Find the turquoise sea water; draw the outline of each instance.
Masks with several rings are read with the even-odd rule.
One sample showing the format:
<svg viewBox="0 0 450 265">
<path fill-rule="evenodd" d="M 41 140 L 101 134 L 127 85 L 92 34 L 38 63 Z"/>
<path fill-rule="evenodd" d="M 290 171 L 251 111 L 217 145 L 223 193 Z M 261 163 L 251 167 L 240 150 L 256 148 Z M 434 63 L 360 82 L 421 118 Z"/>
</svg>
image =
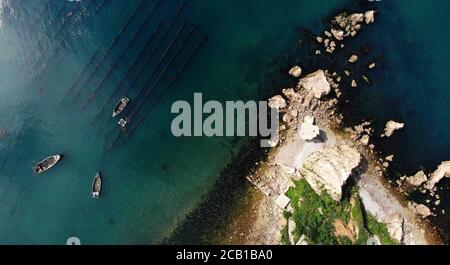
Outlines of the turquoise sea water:
<svg viewBox="0 0 450 265">
<path fill-rule="evenodd" d="M 318 32 L 324 29 L 324 19 L 346 8 L 361 9 L 360 2 L 336 0 L 302 1 L 221 1 L 187 0 L 180 10 L 181 1 L 170 0 L 98 0 L 74 2 L 59 0 L 3 0 L 0 51 L 0 126 L 7 134 L 0 142 L 0 243 L 63 244 L 71 236 L 79 237 L 83 244 L 156 244 L 165 237 L 199 204 L 245 139 L 221 138 L 174 138 L 170 132 L 170 105 L 180 99 L 191 101 L 193 92 L 203 92 L 204 99 L 234 100 L 263 99 L 284 85 L 295 83 L 285 74 L 292 64 L 305 62 L 298 39 L 304 37 L 303 28 Z M 363 86 L 354 94 L 352 106 L 346 109 L 350 122 L 366 117 L 375 118 L 378 128 L 386 118 L 403 119 L 409 127 L 392 141 L 398 149 L 396 171 L 408 173 L 417 165 L 434 166 L 439 160 L 450 159 L 448 133 L 450 127 L 446 105 L 449 101 L 447 69 L 449 36 L 448 2 L 398 1 L 376 3 L 380 10 L 380 22 L 362 34 L 351 46 L 372 42 L 373 53 L 381 67 L 372 74 L 374 85 L 367 88 Z M 131 117 L 128 135 L 120 135 L 115 120 L 110 118 L 111 107 L 125 94 L 131 98 L 131 106 L 124 116 Z M 39 176 L 32 174 L 31 165 L 52 153 L 63 153 L 66 157 L 54 170 Z M 97 200 L 90 199 L 90 188 L 93 176 L 100 170 L 105 178 L 102 197 Z M 432 125 L 436 130 L 424 130 Z"/>
</svg>

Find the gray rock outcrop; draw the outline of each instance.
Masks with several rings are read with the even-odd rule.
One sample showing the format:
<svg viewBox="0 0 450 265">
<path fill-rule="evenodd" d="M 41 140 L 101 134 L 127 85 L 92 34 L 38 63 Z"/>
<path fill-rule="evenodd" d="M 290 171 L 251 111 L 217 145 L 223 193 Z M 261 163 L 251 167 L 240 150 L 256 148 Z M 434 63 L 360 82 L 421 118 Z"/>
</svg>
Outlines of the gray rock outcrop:
<svg viewBox="0 0 450 265">
<path fill-rule="evenodd" d="M 428 180 L 426 174 L 425 175 L 424 171 L 419 171 L 413 176 L 407 177 L 406 179 L 407 183 L 413 186 L 418 187 L 420 186 Z"/>
<path fill-rule="evenodd" d="M 431 175 L 430 179 L 428 181 L 425 186 L 426 189 L 431 190 L 435 187 L 435 185 L 441 181 L 444 177 L 450 178 L 450 161 L 444 161 L 446 162 L 442 162 L 438 167 Z"/>
<path fill-rule="evenodd" d="M 319 70 L 313 73 L 312 73 L 301 79 L 300 79 L 298 87 L 304 89 L 310 93 L 312 93 L 315 97 L 319 99 L 329 94 L 331 90 L 331 88 L 330 84 L 329 84 L 324 71 L 323 70 Z"/>
<path fill-rule="evenodd" d="M 342 197 L 343 187 L 351 175 L 353 170 L 358 167 L 361 161 L 361 156 L 359 152 L 353 148 L 347 145 L 339 145 L 331 147 L 326 147 L 310 155 L 304 162 L 300 170 L 300 172 L 305 178 L 318 195 L 324 190 L 336 201 L 340 201 Z"/>
<path fill-rule="evenodd" d="M 310 141 L 316 138 L 320 134 L 320 130 L 318 126 L 314 124 L 314 117 L 309 116 L 305 116 L 304 121 L 300 126 L 299 131 L 300 138 L 305 141 Z"/>
</svg>

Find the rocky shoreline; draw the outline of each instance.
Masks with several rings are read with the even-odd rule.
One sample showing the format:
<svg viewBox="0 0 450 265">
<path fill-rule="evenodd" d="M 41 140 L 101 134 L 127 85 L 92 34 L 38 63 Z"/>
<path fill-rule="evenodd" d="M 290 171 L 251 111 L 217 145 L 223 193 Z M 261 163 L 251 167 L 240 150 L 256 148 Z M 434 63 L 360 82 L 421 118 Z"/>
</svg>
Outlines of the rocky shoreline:
<svg viewBox="0 0 450 265">
<path fill-rule="evenodd" d="M 441 240 L 426 218 L 433 214 L 429 207 L 404 200 L 403 193 L 417 187 L 426 192 L 433 192 L 434 185 L 445 177 L 450 177 L 449 163 L 445 162 L 433 173 L 428 176 L 422 171 L 411 177 L 403 177 L 398 184 L 400 188 L 396 189 L 385 180 L 384 176 L 394 156 L 381 157 L 370 140 L 374 133 L 370 122 L 362 121 L 360 125 L 344 128 L 342 115 L 337 106 L 346 102 L 340 102 L 342 90 L 355 88 L 359 85 L 348 70 L 339 73 L 318 69 L 302 77 L 302 66 L 294 66 L 288 73 L 300 80 L 296 87 L 283 89 L 281 95 L 276 95 L 269 100 L 269 105 L 280 110 L 282 119 L 280 130 L 280 141 L 273 144 L 272 149 L 247 178 L 259 192 L 264 195 L 255 200 L 252 209 L 254 219 L 249 226 L 247 221 L 238 217 L 231 231 L 238 229 L 240 223 L 246 223 L 246 231 L 240 231 L 242 241 L 248 244 L 279 244 L 282 239 L 282 231 L 286 226 L 290 244 L 301 245 L 311 243 L 304 234 L 299 238 L 293 238 L 296 223 L 285 216 L 294 214 L 294 209 L 303 202 L 293 202 L 285 195 L 297 180 L 305 180 L 317 194 L 327 193 L 337 204 L 347 196 L 354 206 L 355 194 L 348 195 L 349 187 L 357 187 L 363 210 L 386 227 L 390 237 L 398 243 L 407 245 L 440 244 Z M 345 46 L 345 40 L 356 36 L 362 28 L 375 22 L 376 10 L 370 10 L 365 12 L 349 14 L 344 13 L 337 16 L 330 23 L 330 29 L 325 31 L 323 36 L 315 37 L 318 47 L 315 52 L 317 56 L 336 53 Z M 348 224 L 337 218 L 334 222 L 334 231 L 328 231 L 338 237 L 343 236 L 355 242 L 359 232 L 353 219 Z M 380 137 L 392 137 L 397 130 L 405 129 L 405 124 L 393 121 L 387 121 L 385 131 Z M 348 58 L 348 63 L 357 64 L 359 59 L 358 55 L 352 53 Z M 376 67 L 376 61 L 367 65 L 367 72 Z M 381 243 L 376 234 L 371 239 Z M 370 82 L 367 77 L 363 76 L 364 81 Z M 228 243 L 237 243 L 231 239 Z"/>
</svg>

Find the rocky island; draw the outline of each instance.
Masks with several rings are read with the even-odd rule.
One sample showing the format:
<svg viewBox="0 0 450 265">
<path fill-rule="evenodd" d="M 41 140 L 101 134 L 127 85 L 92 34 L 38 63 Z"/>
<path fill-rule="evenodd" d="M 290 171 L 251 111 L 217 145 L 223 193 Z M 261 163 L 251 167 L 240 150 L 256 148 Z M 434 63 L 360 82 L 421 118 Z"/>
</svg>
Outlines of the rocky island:
<svg viewBox="0 0 450 265">
<path fill-rule="evenodd" d="M 450 162 L 443 162 L 437 170 L 428 176 L 422 171 L 411 177 L 403 177 L 396 190 L 384 177 L 395 156 L 381 157 L 371 139 L 375 131 L 371 126 L 371 122 L 363 121 L 359 124 L 351 127 L 345 127 L 342 122 L 343 117 L 338 108 L 343 90 L 358 86 L 348 70 L 338 73 L 323 69 L 317 69 L 310 73 L 305 73 L 300 66 L 294 66 L 288 73 L 299 80 L 297 86 L 283 89 L 279 95 L 274 95 L 269 101 L 269 106 L 280 110 L 282 122 L 279 133 L 281 138 L 267 154 L 264 160 L 257 163 L 247 178 L 263 196 L 256 200 L 252 212 L 253 220 L 249 228 L 240 234 L 244 242 L 252 244 L 294 244 L 298 245 L 317 244 L 435 244 L 440 242 L 426 218 L 434 214 L 427 206 L 408 201 L 402 195 L 405 191 L 419 188 L 426 192 L 433 192 L 435 184 L 445 177 L 450 177 Z M 325 53 L 333 54 L 345 47 L 344 40 L 355 37 L 364 26 L 374 23 L 377 11 L 370 10 L 365 12 L 349 14 L 343 13 L 331 20 L 330 29 L 314 39 L 320 45 L 315 52 L 317 56 Z M 392 120 L 387 122 L 381 137 L 393 137 L 396 131 L 405 129 L 405 124 Z M 360 58 L 354 54 L 348 58 L 348 63 L 357 64 Z M 371 70 L 377 66 L 374 61 L 366 69 Z M 369 83 L 368 77 L 363 78 Z M 239 226 L 239 217 L 236 222 Z"/>
</svg>

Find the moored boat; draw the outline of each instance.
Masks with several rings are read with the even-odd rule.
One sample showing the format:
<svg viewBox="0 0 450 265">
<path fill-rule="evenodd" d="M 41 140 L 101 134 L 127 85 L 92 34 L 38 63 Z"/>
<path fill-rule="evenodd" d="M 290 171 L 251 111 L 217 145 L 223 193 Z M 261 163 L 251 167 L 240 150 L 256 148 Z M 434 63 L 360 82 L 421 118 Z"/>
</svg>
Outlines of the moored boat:
<svg viewBox="0 0 450 265">
<path fill-rule="evenodd" d="M 34 169 L 35 173 L 40 174 L 50 169 L 56 165 L 62 158 L 64 156 L 61 154 L 57 154 L 59 155 L 55 155 L 48 157 L 37 164 L 35 165 L 33 169 Z"/>
<path fill-rule="evenodd" d="M 125 97 L 123 97 L 117 104 L 112 114 L 112 117 L 116 117 L 118 115 L 123 112 L 124 108 L 125 109 L 129 102 L 130 101 L 129 98 Z"/>
<path fill-rule="evenodd" d="M 102 183 L 101 176 L 99 172 L 98 171 L 93 180 L 92 187 L 92 197 L 95 198 L 99 198 L 100 196 L 101 189 Z"/>
</svg>

